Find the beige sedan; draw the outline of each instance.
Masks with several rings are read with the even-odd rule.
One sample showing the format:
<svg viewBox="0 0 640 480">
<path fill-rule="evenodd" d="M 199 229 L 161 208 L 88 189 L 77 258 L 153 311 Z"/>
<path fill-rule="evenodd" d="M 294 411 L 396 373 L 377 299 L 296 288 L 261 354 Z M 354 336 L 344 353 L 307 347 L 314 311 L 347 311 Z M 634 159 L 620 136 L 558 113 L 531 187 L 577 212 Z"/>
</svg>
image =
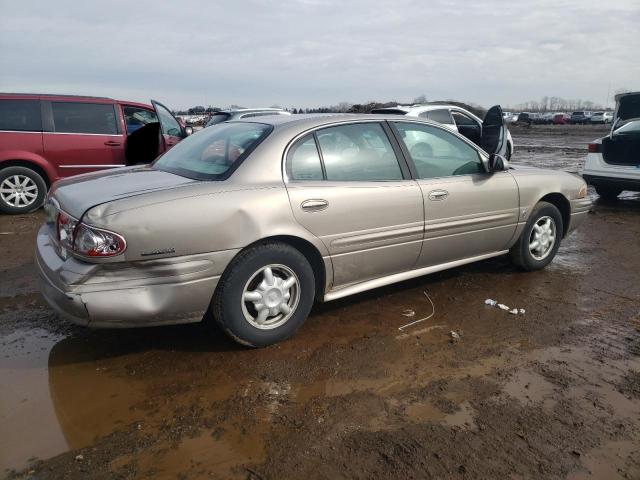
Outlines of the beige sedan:
<svg viewBox="0 0 640 480">
<path fill-rule="evenodd" d="M 504 151 L 505 134 L 500 107 L 486 114 L 480 146 L 436 123 L 415 118 L 373 115 L 277 116 L 221 123 L 203 130 L 184 140 L 150 166 L 124 168 L 66 179 L 54 185 L 47 200 L 48 223 L 39 230 L 36 256 L 43 294 L 61 316 L 90 327 L 131 327 L 212 321 L 243 345 L 264 346 L 288 338 L 305 321 L 315 300 L 330 301 L 403 280 L 505 254 L 524 270 L 541 269 L 553 260 L 562 239 L 582 222 L 590 206 L 582 178 L 563 172 L 511 166 L 496 152 Z"/>
</svg>

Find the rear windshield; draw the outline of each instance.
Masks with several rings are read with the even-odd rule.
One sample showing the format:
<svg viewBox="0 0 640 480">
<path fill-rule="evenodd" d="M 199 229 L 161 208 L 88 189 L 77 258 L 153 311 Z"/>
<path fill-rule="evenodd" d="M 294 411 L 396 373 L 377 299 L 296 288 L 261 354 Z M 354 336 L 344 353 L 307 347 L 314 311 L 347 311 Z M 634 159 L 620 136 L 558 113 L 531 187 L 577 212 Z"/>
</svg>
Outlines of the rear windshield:
<svg viewBox="0 0 640 480">
<path fill-rule="evenodd" d="M 190 178 L 201 180 L 223 180 L 229 177 L 237 167 L 273 129 L 269 124 L 236 122 L 217 125 L 202 130 L 180 142 L 161 157 L 154 164 L 154 168 Z"/>
</svg>

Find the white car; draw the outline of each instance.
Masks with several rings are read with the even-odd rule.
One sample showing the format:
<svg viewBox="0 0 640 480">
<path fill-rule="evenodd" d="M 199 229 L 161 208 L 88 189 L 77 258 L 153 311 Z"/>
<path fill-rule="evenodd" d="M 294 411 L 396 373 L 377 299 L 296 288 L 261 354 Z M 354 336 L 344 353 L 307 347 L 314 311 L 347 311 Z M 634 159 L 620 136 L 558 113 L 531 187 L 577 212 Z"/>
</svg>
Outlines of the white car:
<svg viewBox="0 0 640 480">
<path fill-rule="evenodd" d="M 483 124 L 483 120 L 467 110 L 454 105 L 416 105 L 408 106 L 398 105 L 394 107 L 379 108 L 371 111 L 372 114 L 393 114 L 424 118 L 443 124 L 446 127 L 461 134 L 466 137 L 474 143 L 481 146 L 480 139 L 482 138 Z M 507 141 L 504 145 L 503 149 L 500 153 L 505 159 L 510 160 L 514 150 L 512 137 L 507 128 Z M 500 114 L 504 119 L 502 110 Z M 501 108 L 498 106 L 492 108 Z"/>
<path fill-rule="evenodd" d="M 640 91 L 616 95 L 616 107 L 610 134 L 589 144 L 587 157 L 582 174 L 587 183 L 594 186 L 598 194 L 605 199 L 613 201 L 623 190 L 640 191 Z"/>
<path fill-rule="evenodd" d="M 612 123 L 613 119 L 613 113 L 611 112 L 597 112 L 592 115 L 590 119 L 590 123 L 595 124 L 603 124 Z"/>
</svg>

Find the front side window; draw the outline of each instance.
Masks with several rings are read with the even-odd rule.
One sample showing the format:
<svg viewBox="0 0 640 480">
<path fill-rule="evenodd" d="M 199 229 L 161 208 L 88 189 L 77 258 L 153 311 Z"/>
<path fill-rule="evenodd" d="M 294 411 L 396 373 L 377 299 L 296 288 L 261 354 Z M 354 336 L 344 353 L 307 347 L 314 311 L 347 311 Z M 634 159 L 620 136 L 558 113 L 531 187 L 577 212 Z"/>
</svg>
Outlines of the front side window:
<svg viewBox="0 0 640 480">
<path fill-rule="evenodd" d="M 55 132 L 64 133 L 97 134 L 114 135 L 118 133 L 115 108 L 112 104 L 83 103 L 79 102 L 51 102 Z"/>
<path fill-rule="evenodd" d="M 154 164 L 154 168 L 190 178 L 202 180 L 220 180 L 226 178 L 272 130 L 272 126 L 256 123 L 227 123 L 204 129 L 189 137 L 179 143 L 157 160 Z"/>
<path fill-rule="evenodd" d="M 142 108 L 130 106 L 124 106 L 123 108 L 125 119 L 127 134 L 128 136 L 137 130 L 149 124 L 157 123 L 158 121 L 157 115 L 153 112 Z"/>
<path fill-rule="evenodd" d="M 157 103 L 154 103 L 155 108 L 160 120 L 162 131 L 165 135 L 182 138 L 182 127 L 170 112 L 163 106 Z"/>
<path fill-rule="evenodd" d="M 453 121 L 449 112 L 449 110 L 445 109 L 440 109 L 436 110 L 433 110 L 421 113 L 419 117 L 427 118 L 433 121 L 443 124 L 453 124 Z"/>
<path fill-rule="evenodd" d="M 379 181 L 402 180 L 402 173 L 396 156 L 385 132 L 379 123 L 361 123 L 357 124 L 343 125 L 321 129 L 316 133 L 322 156 L 326 173 L 326 179 L 330 181 Z"/>
<path fill-rule="evenodd" d="M 0 100 L 0 130 L 11 131 L 32 131 L 37 132 L 42 131 L 41 114 L 40 101 L 36 100 L 11 100 Z"/>
<path fill-rule="evenodd" d="M 485 172 L 484 166 L 477 151 L 467 143 L 448 131 L 433 126 L 411 123 L 403 123 L 397 122 L 395 125 L 406 148 L 417 169 L 418 178 L 424 179 L 481 173 Z"/>
<path fill-rule="evenodd" d="M 292 146 L 287 155 L 287 171 L 288 175 L 291 180 L 304 180 L 311 181 L 323 179 L 323 173 L 321 163 L 313 134 L 309 134 L 301 139 Z"/>
</svg>

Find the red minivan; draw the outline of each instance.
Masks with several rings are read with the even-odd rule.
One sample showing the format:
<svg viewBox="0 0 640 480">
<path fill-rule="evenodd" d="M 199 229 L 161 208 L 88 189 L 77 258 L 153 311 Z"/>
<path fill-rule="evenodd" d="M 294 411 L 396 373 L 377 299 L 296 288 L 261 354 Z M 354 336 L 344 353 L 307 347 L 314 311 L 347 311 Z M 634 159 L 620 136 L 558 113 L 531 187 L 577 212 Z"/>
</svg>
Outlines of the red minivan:
<svg viewBox="0 0 640 480">
<path fill-rule="evenodd" d="M 47 188 L 57 179 L 88 172 L 150 162 L 192 132 L 191 128 L 183 126 L 165 106 L 153 100 L 151 105 L 99 97 L 33 94 L 0 94 L 0 212 L 12 214 L 27 213 L 40 207 L 43 203 Z"/>
</svg>

